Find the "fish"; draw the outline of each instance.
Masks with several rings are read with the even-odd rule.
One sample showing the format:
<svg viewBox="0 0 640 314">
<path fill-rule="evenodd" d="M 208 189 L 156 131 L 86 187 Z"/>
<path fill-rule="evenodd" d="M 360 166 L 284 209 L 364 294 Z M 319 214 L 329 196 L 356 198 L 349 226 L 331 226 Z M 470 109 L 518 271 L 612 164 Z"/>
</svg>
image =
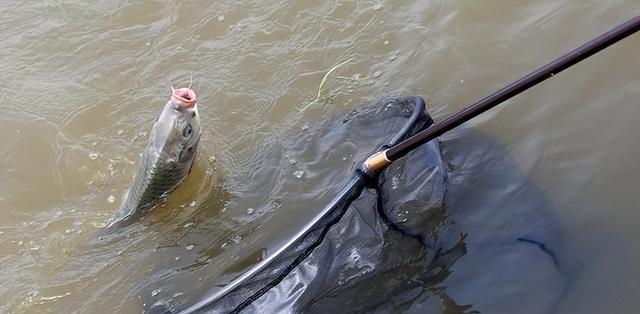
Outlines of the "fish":
<svg viewBox="0 0 640 314">
<path fill-rule="evenodd" d="M 139 220 L 160 204 L 166 202 L 173 191 L 182 184 L 190 172 L 196 156 L 201 134 L 201 127 L 196 93 L 189 87 L 185 88 L 172 89 L 172 95 L 160 114 L 154 122 L 150 132 L 148 143 L 142 155 L 138 170 L 131 187 L 124 199 L 120 209 L 107 225 L 107 228 L 124 227 Z"/>
</svg>

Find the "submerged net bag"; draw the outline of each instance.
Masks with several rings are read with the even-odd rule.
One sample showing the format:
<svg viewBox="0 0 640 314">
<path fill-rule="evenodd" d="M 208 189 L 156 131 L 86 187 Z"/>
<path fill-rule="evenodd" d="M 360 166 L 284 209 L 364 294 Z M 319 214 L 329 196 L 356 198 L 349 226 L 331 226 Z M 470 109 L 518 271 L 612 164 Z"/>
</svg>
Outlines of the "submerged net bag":
<svg viewBox="0 0 640 314">
<path fill-rule="evenodd" d="M 171 312 L 192 313 L 300 313 L 377 312 L 384 313 L 410 307 L 413 301 L 426 293 L 438 294 L 433 285 L 445 279 L 448 267 L 466 252 L 461 238 L 439 239 L 437 230 L 447 227 L 444 209 L 444 198 L 446 191 L 446 168 L 443 163 L 437 141 L 433 141 L 414 151 L 389 167 L 378 177 L 371 177 L 355 163 L 353 174 L 333 200 L 284 245 L 225 285 L 213 290 L 198 303 Z M 429 126 L 434 121 L 425 113 L 423 100 L 418 97 L 394 97 L 381 100 L 354 111 L 343 119 L 331 121 L 328 127 L 344 132 L 360 141 L 363 157 L 387 146 L 391 146 Z M 321 145 L 321 138 L 316 145 Z"/>
</svg>

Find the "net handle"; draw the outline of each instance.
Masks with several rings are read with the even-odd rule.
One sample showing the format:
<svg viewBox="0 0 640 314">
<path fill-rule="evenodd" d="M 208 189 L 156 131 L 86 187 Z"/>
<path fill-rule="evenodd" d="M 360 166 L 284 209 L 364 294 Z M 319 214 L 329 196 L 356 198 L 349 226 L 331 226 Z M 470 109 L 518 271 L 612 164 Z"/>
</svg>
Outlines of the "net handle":
<svg viewBox="0 0 640 314">
<path fill-rule="evenodd" d="M 438 123 L 386 150 L 374 154 L 365 161 L 364 168 L 375 173 L 379 172 L 394 161 L 404 156 L 419 146 L 428 142 L 486 111 L 511 98 L 602 50 L 640 30 L 640 16 L 636 16 L 558 58 L 551 62 L 487 96 Z"/>
</svg>

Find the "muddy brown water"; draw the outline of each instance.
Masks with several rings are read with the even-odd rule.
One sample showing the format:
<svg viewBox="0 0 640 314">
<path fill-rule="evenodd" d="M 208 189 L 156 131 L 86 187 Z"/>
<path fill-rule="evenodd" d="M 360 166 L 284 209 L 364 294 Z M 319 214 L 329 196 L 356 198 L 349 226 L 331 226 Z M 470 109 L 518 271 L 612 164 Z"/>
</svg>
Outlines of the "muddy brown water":
<svg viewBox="0 0 640 314">
<path fill-rule="evenodd" d="M 140 313 L 143 303 L 185 295 L 194 300 L 254 263 L 296 231 L 341 185 L 353 160 L 331 157 L 323 171 L 296 161 L 286 144 L 311 124 L 349 111 L 365 102 L 387 95 L 416 94 L 425 97 L 436 121 L 639 12 L 638 1 L 298 1 L 286 2 L 216 1 L 97 1 L 93 3 L 75 1 L 4 1 L 0 6 L 0 85 L 0 306 L 0 313 Z M 640 211 L 638 207 L 640 88 L 640 38 L 637 34 L 443 137 L 446 150 L 467 171 L 471 193 L 461 195 L 451 215 L 468 235 L 468 254 L 451 267 L 451 276 L 441 284 L 453 301 L 481 312 L 635 313 L 640 292 Z M 160 208 L 111 246 L 90 245 L 122 200 L 122 196 L 131 183 L 151 123 L 169 96 L 171 85 L 187 85 L 191 76 L 200 101 L 203 134 L 198 161 L 191 175 L 166 206 Z M 528 269 L 513 267 L 508 258 L 496 261 L 500 246 L 485 250 L 484 239 L 493 239 L 512 209 L 541 207 L 540 212 L 554 227 L 554 233 L 542 233 L 557 259 L 557 280 L 530 275 L 550 267 L 538 264 Z M 329 68 L 344 60 L 353 60 L 328 79 L 324 99 L 300 111 L 315 98 L 320 80 Z M 473 138 L 477 132 L 490 139 L 491 146 Z M 463 209 L 473 206 L 485 209 L 468 216 Z M 506 157 L 511 167 L 495 166 Z M 283 173 L 287 179 L 276 182 L 269 180 Z M 515 218 L 512 228 L 528 224 Z M 534 302 L 523 301 L 528 288 Z M 501 157 L 487 147 L 500 147 Z"/>
</svg>

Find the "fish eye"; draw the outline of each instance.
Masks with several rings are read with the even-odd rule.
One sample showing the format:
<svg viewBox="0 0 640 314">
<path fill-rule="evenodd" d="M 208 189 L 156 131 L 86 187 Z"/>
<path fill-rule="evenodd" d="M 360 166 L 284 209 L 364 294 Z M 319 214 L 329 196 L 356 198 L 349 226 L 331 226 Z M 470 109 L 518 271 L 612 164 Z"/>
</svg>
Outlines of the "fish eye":
<svg viewBox="0 0 640 314">
<path fill-rule="evenodd" d="M 189 137 L 191 135 L 192 131 L 192 126 L 190 124 L 186 124 L 188 125 L 183 129 L 183 137 Z"/>
</svg>

